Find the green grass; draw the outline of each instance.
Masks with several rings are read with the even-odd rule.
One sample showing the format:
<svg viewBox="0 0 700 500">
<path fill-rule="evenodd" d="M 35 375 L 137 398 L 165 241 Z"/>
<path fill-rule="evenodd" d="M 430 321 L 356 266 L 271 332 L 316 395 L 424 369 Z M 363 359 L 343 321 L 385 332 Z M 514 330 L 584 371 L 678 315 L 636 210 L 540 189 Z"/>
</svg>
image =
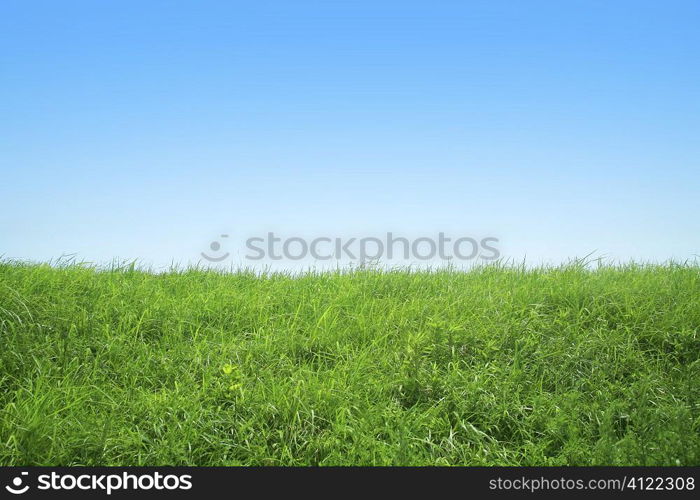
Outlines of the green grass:
<svg viewBox="0 0 700 500">
<path fill-rule="evenodd" d="M 0 264 L 0 465 L 340 465 L 587 465 L 700 465 L 700 269 L 697 265 L 623 266 L 589 269 L 581 265 L 529 270 L 494 266 L 467 272 L 445 271 L 424 272 L 361 270 L 353 272 L 291 276 L 193 270 L 154 274 L 129 267 L 103 271 L 74 265 L 55 267 L 6 262 Z"/>
</svg>

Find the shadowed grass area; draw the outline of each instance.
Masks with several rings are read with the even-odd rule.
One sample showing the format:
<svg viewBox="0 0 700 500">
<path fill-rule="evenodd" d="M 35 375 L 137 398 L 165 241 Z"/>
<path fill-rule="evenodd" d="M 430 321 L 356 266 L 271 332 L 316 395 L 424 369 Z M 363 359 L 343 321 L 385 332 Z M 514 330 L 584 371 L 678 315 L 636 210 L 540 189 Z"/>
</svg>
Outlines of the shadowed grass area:
<svg viewBox="0 0 700 500">
<path fill-rule="evenodd" d="M 493 266 L 467 272 L 447 271 L 420 272 L 371 270 L 294 276 L 188 270 L 154 274 L 128 267 L 106 270 L 71 265 L 62 267 L 0 262 L 0 465 L 338 465 L 460 465 L 587 465 L 700 465 L 700 269 L 697 265 L 615 266 L 588 269 L 582 265 L 530 270 Z"/>
</svg>

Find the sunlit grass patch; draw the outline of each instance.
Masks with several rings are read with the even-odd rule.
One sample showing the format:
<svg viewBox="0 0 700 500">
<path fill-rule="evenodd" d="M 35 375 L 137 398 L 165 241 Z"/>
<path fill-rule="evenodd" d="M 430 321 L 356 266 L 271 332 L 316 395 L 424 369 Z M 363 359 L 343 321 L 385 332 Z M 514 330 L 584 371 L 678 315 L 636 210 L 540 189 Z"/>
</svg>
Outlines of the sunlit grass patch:
<svg viewBox="0 0 700 500">
<path fill-rule="evenodd" d="M 0 267 L 0 465 L 150 465 L 173 464 L 218 465 L 444 464 L 575 465 L 597 464 L 700 465 L 700 270 L 696 265 L 613 266 L 591 269 L 578 265 L 547 269 L 487 267 L 468 272 L 446 271 L 421 272 L 368 270 L 300 275 L 237 273 L 185 269 L 157 275 L 130 267 L 101 270 L 73 265 L 56 267 L 5 262 Z"/>
</svg>

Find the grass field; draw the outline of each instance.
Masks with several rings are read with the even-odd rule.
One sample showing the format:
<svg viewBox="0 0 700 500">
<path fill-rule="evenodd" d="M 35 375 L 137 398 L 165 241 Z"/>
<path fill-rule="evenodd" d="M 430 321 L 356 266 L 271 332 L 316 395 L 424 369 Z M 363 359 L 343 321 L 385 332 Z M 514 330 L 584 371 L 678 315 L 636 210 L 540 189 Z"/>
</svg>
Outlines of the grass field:
<svg viewBox="0 0 700 500">
<path fill-rule="evenodd" d="M 466 465 L 489 464 L 526 465 L 700 465 L 700 269 L 697 265 L 629 266 L 590 268 L 581 265 L 529 270 L 494 266 L 467 272 L 445 271 L 423 272 L 363 270 L 353 272 L 291 276 L 193 270 L 154 274 L 129 268 L 100 271 L 75 265 L 58 267 L 0 262 L 0 465 L 155 465 L 178 464 L 209 465 Z"/>
</svg>

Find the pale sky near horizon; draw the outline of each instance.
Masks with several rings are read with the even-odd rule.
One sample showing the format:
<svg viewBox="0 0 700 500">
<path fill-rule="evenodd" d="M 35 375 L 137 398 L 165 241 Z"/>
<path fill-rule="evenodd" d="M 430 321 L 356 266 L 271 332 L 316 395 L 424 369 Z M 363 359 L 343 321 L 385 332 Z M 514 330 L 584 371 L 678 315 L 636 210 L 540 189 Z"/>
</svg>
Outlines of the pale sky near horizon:
<svg viewBox="0 0 700 500">
<path fill-rule="evenodd" d="M 700 252 L 700 3 L 696 1 L 545 1 L 413 2 L 409 1 L 271 2 L 178 1 L 44 2 L 10 0 L 0 6 L 0 256 L 46 262 L 67 253 L 93 263 L 132 258 L 156 266 L 195 263 L 215 239 L 232 255 L 227 264 L 241 263 L 245 238 L 274 232 L 282 237 L 363 237 L 391 232 L 403 236 L 496 236 L 502 258 L 554 263 L 590 254 L 620 261 L 693 260 Z"/>
</svg>

